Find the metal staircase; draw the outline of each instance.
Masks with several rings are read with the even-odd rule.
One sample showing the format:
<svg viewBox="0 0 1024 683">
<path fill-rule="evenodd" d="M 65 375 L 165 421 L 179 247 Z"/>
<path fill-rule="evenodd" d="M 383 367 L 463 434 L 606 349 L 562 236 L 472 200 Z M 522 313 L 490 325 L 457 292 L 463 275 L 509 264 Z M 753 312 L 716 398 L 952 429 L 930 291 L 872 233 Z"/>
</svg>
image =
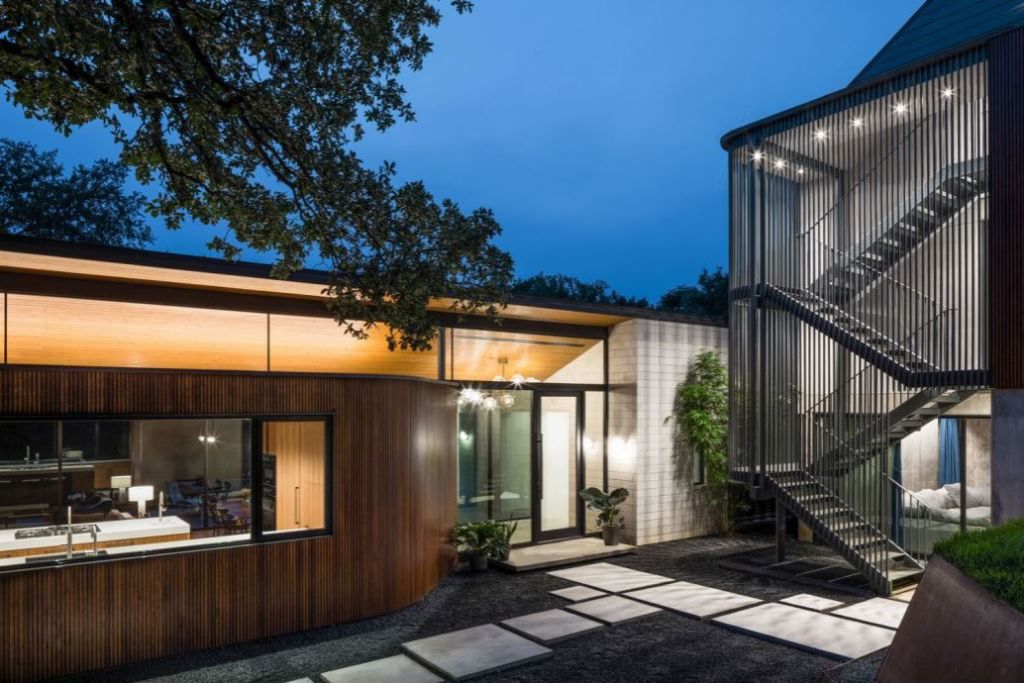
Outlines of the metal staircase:
<svg viewBox="0 0 1024 683">
<path fill-rule="evenodd" d="M 923 572 L 923 565 L 893 542 L 888 535 L 874 525 L 812 475 L 802 469 L 788 472 L 778 472 L 766 475 L 767 492 L 775 496 L 776 502 L 811 529 L 816 537 L 826 542 L 857 570 L 864 575 L 875 590 L 884 595 L 899 587 L 916 580 Z"/>
<path fill-rule="evenodd" d="M 952 371 L 942 366 L 940 345 L 948 334 L 946 313 L 938 303 L 894 278 L 890 271 L 967 206 L 985 195 L 988 181 L 983 159 L 944 168 L 859 243 L 843 252 L 813 237 L 814 228 L 797 237 L 813 238 L 833 262 L 816 279 L 800 286 L 761 285 L 759 291 L 766 305 L 788 312 L 866 362 L 866 366 L 803 414 L 813 432 L 798 463 L 761 465 L 763 493 L 771 496 L 864 575 L 875 590 L 884 595 L 918 578 L 923 571 L 923 557 L 909 555 L 894 539 L 902 519 L 895 519 L 893 500 L 908 494 L 887 474 L 889 447 L 972 395 L 974 390 L 950 390 L 948 386 L 980 386 L 985 382 L 981 371 Z M 882 283 L 916 302 L 916 310 L 929 312 L 914 323 L 924 321 L 917 329 L 886 334 L 854 312 L 871 310 L 859 301 Z M 866 372 L 883 372 L 893 405 L 877 412 L 851 413 L 846 403 L 854 382 Z"/>
<path fill-rule="evenodd" d="M 900 342 L 891 338 L 819 295 L 807 289 L 783 288 L 767 285 L 765 289 L 765 300 L 794 314 L 802 320 L 839 343 L 849 350 L 904 384 L 912 385 L 925 380 L 916 378 L 916 374 L 939 369 Z"/>
<path fill-rule="evenodd" d="M 849 257 L 827 269 L 823 275 L 811 285 L 811 290 L 840 305 L 844 304 L 863 293 L 889 270 L 971 202 L 983 196 L 987 190 L 987 171 L 977 160 L 967 164 L 959 164 L 948 167 L 926 184 L 911 203 L 899 210 L 893 220 L 883 223 L 883 227 L 865 244 L 852 250 Z"/>
<path fill-rule="evenodd" d="M 878 416 L 878 420 L 863 429 L 846 442 L 832 432 L 826 423 L 819 423 L 819 428 L 828 432 L 837 443 L 834 448 L 825 452 L 808 465 L 808 472 L 817 475 L 842 476 L 873 458 L 884 456 L 888 448 L 912 433 L 919 430 L 927 423 L 941 416 L 977 392 L 973 390 L 936 390 L 926 389 L 917 393 L 888 413 Z"/>
</svg>

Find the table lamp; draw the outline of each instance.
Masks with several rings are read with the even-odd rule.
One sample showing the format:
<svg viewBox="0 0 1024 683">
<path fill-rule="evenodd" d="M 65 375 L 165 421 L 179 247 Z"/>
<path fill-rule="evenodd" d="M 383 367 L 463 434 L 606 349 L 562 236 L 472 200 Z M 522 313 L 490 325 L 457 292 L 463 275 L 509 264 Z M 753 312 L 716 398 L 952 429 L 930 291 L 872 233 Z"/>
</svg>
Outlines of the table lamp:
<svg viewBox="0 0 1024 683">
<path fill-rule="evenodd" d="M 139 511 L 138 517 L 141 519 L 146 517 L 145 512 L 146 503 L 154 498 L 154 486 L 149 486 L 133 486 L 128 489 L 128 497 L 130 502 L 137 502 Z"/>
<path fill-rule="evenodd" d="M 112 489 L 118 489 L 118 501 L 123 502 L 127 489 L 132 486 L 132 477 L 129 475 L 113 475 L 110 480 Z"/>
</svg>

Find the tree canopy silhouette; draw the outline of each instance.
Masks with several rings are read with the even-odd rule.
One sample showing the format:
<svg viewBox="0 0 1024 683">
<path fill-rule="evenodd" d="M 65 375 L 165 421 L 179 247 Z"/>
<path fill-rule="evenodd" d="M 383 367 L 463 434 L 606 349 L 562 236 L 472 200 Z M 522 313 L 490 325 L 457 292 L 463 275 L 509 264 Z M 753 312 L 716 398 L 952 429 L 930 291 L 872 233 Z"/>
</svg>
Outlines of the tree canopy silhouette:
<svg viewBox="0 0 1024 683">
<path fill-rule="evenodd" d="M 310 259 L 324 263 L 330 271 L 329 308 L 350 333 L 363 337 L 366 324 L 388 324 L 391 347 L 426 348 L 437 330 L 425 307 L 432 298 L 447 297 L 457 311 L 485 310 L 492 315 L 505 299 L 512 276 L 511 257 L 492 243 L 501 228 L 489 209 L 463 210 L 450 199 L 435 199 L 422 182 L 396 183 L 393 163 L 367 169 L 351 148 L 369 126 L 384 131 L 399 121 L 413 121 L 414 111 L 398 78 L 405 69 L 418 70 L 433 47 L 425 31 L 441 22 L 441 10 L 433 0 L 271 0 L 262 3 L 227 0 L 171 0 L 164 2 L 96 0 L 14 0 L 0 4 L 0 77 L 11 101 L 64 134 L 93 121 L 107 127 L 120 147 L 120 160 L 144 184 L 157 183 L 162 190 L 148 201 L 147 208 L 174 228 L 191 219 L 217 228 L 210 247 L 235 259 L 243 246 L 276 253 L 275 275 L 283 278 Z M 450 5 L 460 14 L 472 9 L 469 0 L 454 0 Z"/>
</svg>

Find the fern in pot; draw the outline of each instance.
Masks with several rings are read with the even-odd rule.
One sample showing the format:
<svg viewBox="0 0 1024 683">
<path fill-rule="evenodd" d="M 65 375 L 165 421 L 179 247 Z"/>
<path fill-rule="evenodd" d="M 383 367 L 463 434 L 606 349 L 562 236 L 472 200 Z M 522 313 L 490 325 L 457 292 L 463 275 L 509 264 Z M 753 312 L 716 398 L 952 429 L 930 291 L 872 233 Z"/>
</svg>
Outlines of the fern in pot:
<svg viewBox="0 0 1024 683">
<path fill-rule="evenodd" d="M 610 492 L 606 492 L 596 487 L 590 487 L 580 492 L 580 496 L 584 501 L 588 509 L 598 512 L 597 521 L 602 530 L 605 545 L 611 546 L 619 544 L 620 530 L 624 524 L 624 519 L 618 507 L 629 497 L 629 491 L 624 488 L 619 488 Z"/>
<path fill-rule="evenodd" d="M 459 523 L 453 528 L 452 539 L 461 557 L 467 560 L 473 571 L 483 571 L 487 569 L 490 559 L 507 560 L 511 547 L 511 539 L 517 527 L 517 522 L 503 522 L 492 520 Z"/>
</svg>

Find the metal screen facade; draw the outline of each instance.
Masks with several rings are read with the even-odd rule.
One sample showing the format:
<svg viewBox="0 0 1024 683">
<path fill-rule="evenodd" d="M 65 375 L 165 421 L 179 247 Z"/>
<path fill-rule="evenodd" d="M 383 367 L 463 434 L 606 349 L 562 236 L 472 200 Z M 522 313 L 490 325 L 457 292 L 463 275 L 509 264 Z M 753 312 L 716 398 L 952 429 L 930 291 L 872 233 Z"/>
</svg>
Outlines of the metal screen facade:
<svg viewBox="0 0 1024 683">
<path fill-rule="evenodd" d="M 914 553 L 913 501 L 890 476 L 891 447 L 905 435 L 989 383 L 987 237 L 988 96 L 984 50 L 977 49 L 846 95 L 811 106 L 730 138 L 730 457 L 733 476 L 768 495 L 775 495 L 815 524 L 815 529 L 882 588 L 889 584 L 887 557 L 900 548 Z"/>
</svg>

